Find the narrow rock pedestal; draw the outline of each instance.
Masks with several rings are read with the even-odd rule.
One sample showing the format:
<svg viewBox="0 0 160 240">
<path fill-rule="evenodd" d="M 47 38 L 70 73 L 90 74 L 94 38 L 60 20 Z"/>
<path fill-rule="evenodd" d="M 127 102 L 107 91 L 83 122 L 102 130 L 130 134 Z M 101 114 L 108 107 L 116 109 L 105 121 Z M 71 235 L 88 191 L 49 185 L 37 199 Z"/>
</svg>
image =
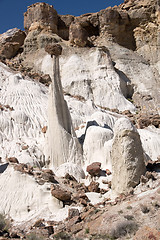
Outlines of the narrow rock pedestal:
<svg viewBox="0 0 160 240">
<path fill-rule="evenodd" d="M 82 158 L 82 152 L 80 143 L 79 143 L 72 125 L 72 121 L 71 118 L 66 101 L 64 99 L 63 93 L 60 76 L 59 65 L 59 56 L 62 51 L 62 47 L 58 44 L 51 45 L 46 47 L 46 51 L 53 57 L 53 70 L 52 83 L 50 87 L 49 99 L 48 114 L 48 153 L 50 157 L 50 167 L 53 168 L 59 167 L 62 164 L 68 162 L 79 164 L 81 164 Z"/>
</svg>

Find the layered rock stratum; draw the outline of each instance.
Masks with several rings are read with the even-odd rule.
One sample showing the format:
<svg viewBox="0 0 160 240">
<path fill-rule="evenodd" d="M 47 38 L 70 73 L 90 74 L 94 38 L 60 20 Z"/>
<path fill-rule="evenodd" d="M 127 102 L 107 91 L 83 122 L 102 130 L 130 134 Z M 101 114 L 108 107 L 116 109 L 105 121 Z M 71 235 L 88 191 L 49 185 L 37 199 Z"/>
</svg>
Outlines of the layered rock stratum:
<svg viewBox="0 0 160 240">
<path fill-rule="evenodd" d="M 5 239 L 18 237 L 24 239 L 42 239 L 132 239 L 136 240 L 147 239 L 159 239 L 159 216 L 160 206 L 159 202 L 160 164 L 160 77 L 159 38 L 160 4 L 157 0 L 126 0 L 121 5 L 107 8 L 95 13 L 89 13 L 77 17 L 70 15 L 59 15 L 53 6 L 45 3 L 36 3 L 30 6 L 24 14 L 24 31 L 14 28 L 0 35 L 0 171 L 0 220 L 7 217 L 10 222 L 9 227 L 0 227 L 0 234 Z"/>
</svg>

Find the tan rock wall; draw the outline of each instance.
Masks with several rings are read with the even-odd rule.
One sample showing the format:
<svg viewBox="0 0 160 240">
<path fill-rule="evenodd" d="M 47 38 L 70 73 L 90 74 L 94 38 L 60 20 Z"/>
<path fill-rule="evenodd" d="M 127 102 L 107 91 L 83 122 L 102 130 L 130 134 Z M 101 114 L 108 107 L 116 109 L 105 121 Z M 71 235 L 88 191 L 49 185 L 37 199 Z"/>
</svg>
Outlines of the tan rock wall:
<svg viewBox="0 0 160 240">
<path fill-rule="evenodd" d="M 24 27 L 26 31 L 31 30 L 33 26 L 33 25 L 43 29 L 48 29 L 55 33 L 57 33 L 57 27 L 58 17 L 57 12 L 52 6 L 45 3 L 36 3 L 28 7 L 27 12 L 24 13 Z"/>
</svg>

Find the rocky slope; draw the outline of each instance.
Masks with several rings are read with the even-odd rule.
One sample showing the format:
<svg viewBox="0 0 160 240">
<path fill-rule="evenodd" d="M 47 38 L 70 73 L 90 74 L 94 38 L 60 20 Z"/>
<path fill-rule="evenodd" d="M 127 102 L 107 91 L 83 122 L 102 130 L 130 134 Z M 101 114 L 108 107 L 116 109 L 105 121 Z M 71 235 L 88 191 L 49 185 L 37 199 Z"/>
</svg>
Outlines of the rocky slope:
<svg viewBox="0 0 160 240">
<path fill-rule="evenodd" d="M 45 239 L 159 239 L 159 205 L 160 118 L 159 114 L 160 86 L 159 76 L 160 72 L 159 63 L 159 2 L 155 0 L 126 0 L 123 4 L 94 13 L 87 14 L 77 17 L 68 15 L 64 16 L 58 14 L 52 6 L 44 3 L 36 3 L 30 6 L 24 16 L 24 24 L 25 32 L 17 29 L 12 29 L 0 35 L 0 120 L 1 124 L 0 131 L 0 212 L 12 219 L 10 226 L 7 230 L 0 226 L 0 233 L 4 239 L 20 237 L 29 239 L 39 234 Z"/>
</svg>

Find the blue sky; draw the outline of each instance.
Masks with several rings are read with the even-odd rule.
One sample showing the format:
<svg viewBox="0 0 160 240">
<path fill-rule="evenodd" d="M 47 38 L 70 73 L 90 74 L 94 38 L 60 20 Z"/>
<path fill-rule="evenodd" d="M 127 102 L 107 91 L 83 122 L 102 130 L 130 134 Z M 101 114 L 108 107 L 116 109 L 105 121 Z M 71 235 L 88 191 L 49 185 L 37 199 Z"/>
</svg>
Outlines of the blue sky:
<svg viewBox="0 0 160 240">
<path fill-rule="evenodd" d="M 25 0 L 0 0 L 0 34 L 10 29 L 15 27 L 19 28 L 23 30 L 23 13 L 27 10 L 27 6 L 29 6 L 34 3 L 39 2 L 45 2 L 51 5 L 53 5 L 59 14 L 69 14 L 73 15 L 78 16 L 82 14 L 92 12 L 96 12 L 102 9 L 104 9 L 110 6 L 118 5 L 124 1 L 122 0 L 83 0 L 79 1 L 73 0 L 52 0 L 44 1 L 46 0 L 41 1 Z"/>
</svg>

